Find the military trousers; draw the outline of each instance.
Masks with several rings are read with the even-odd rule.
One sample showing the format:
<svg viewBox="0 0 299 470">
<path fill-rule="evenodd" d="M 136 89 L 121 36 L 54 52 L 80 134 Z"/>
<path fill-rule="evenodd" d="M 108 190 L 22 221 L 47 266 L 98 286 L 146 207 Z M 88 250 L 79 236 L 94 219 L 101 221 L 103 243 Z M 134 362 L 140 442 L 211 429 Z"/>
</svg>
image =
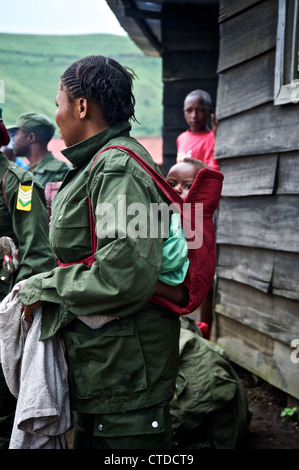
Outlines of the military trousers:
<svg viewBox="0 0 299 470">
<path fill-rule="evenodd" d="M 140 410 L 136 410 L 123 413 L 116 413 L 109 415 L 103 415 L 80 413 L 76 413 L 75 418 L 75 425 L 73 447 L 75 449 L 172 449 L 171 424 L 171 420 L 168 402 L 155 406 Z"/>
</svg>

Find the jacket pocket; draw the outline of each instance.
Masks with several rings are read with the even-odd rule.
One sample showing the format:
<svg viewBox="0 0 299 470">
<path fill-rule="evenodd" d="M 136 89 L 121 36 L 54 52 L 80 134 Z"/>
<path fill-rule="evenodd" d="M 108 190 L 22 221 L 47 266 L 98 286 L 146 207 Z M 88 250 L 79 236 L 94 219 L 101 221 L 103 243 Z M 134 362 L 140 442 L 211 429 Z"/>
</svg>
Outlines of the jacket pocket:
<svg viewBox="0 0 299 470">
<path fill-rule="evenodd" d="M 88 200 L 86 200 L 76 204 L 72 203 L 64 204 L 56 210 L 52 212 L 52 216 L 50 232 L 50 240 L 52 248 L 55 253 L 61 261 L 68 262 L 75 261 L 91 254 L 91 245 L 90 226 Z"/>
<path fill-rule="evenodd" d="M 145 363 L 138 333 L 135 328 L 133 319 L 116 319 L 99 330 L 92 330 L 91 336 L 78 332 L 65 331 L 65 336 L 68 355 L 71 383 L 73 379 L 74 392 L 77 398 L 86 399 L 98 397 L 100 399 L 123 396 L 132 396 L 132 393 L 147 389 L 146 370 Z"/>
</svg>

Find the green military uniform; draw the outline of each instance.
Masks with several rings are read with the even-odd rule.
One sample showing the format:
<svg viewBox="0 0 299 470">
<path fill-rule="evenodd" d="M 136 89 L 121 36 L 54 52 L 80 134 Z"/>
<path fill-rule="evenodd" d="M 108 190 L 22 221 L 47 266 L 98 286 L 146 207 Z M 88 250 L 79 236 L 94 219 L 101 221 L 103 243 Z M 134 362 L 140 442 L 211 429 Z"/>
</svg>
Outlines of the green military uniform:
<svg viewBox="0 0 299 470">
<path fill-rule="evenodd" d="M 0 182 L 6 173 L 4 189 L 6 195 L 8 208 L 3 194 L 3 186 L 0 190 L 0 236 L 6 236 L 11 237 L 19 249 L 20 269 L 12 276 L 2 270 L 2 260 L 0 260 L 0 302 L 8 293 L 12 285 L 42 271 L 46 271 L 55 267 L 56 262 L 49 245 L 48 220 L 43 189 L 31 174 L 16 164 L 11 162 L 0 151 Z M 0 449 L 8 447 L 15 406 L 15 399 L 10 393 L 6 385 L 2 370 L 0 367 Z M 31 211 L 17 210 L 17 204 L 19 184 L 31 186 L 34 180 Z"/>
<path fill-rule="evenodd" d="M 106 151 L 99 156 L 91 169 L 94 155 L 100 150 L 110 145 L 123 145 L 131 148 L 157 169 L 156 165 L 143 147 L 129 135 L 130 126 L 128 122 L 122 122 L 86 140 L 67 149 L 63 153 L 75 165 L 66 177 L 54 200 L 50 233 L 50 240 L 53 251 L 61 262 L 69 263 L 91 255 L 88 195 L 90 196 L 98 237 L 94 263 L 89 267 L 81 263 L 55 269 L 48 273 L 34 276 L 23 289 L 20 298 L 26 305 L 41 300 L 52 303 L 44 305 L 41 339 L 49 338 L 59 330 L 63 330 L 66 342 L 69 366 L 69 383 L 72 409 L 77 411 L 79 435 L 82 426 L 81 441 L 95 438 L 99 447 L 107 445 L 114 448 L 133 447 L 158 448 L 170 446 L 170 422 L 167 406 L 173 395 L 178 363 L 178 349 L 180 322 L 178 316 L 166 311 L 149 301 L 153 294 L 161 267 L 163 239 L 160 234 L 157 238 L 150 237 L 150 223 L 146 224 L 146 236 L 134 238 L 125 234 L 124 230 L 137 214 L 127 216 L 127 225 L 120 222 L 131 204 L 142 203 L 149 214 L 150 204 L 162 203 L 163 199 L 150 176 L 126 153 L 114 149 Z M 76 316 L 98 314 L 118 317 L 100 329 L 90 329 Z M 102 229 L 100 212 L 106 203 L 108 208 L 110 237 L 99 238 Z M 119 202 L 125 194 L 125 208 Z"/>
<path fill-rule="evenodd" d="M 173 437 L 181 449 L 234 449 L 241 440 L 248 433 L 251 413 L 248 407 L 246 392 L 225 351 L 216 344 L 202 338 L 196 324 L 193 319 L 185 316 L 180 318 L 181 322 L 180 345 L 180 358 L 178 374 L 176 384 L 176 393 L 170 404 L 170 409 L 172 421 Z"/>
<path fill-rule="evenodd" d="M 62 161 L 54 157 L 52 153 L 48 152 L 46 156 L 37 164 L 29 167 L 29 171 L 30 171 L 44 188 L 48 182 L 58 182 L 63 180 L 67 172 L 71 169 L 71 165 L 64 161 Z"/>
</svg>

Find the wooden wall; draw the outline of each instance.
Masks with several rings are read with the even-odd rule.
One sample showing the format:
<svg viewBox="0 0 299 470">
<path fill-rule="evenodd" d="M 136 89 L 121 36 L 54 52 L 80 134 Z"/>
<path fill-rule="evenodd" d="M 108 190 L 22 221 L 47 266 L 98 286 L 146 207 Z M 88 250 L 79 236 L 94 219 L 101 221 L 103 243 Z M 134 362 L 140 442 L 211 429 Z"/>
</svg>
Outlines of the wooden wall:
<svg viewBox="0 0 299 470">
<path fill-rule="evenodd" d="M 183 104 L 185 96 L 194 89 L 203 89 L 210 93 L 215 104 L 218 78 L 217 72 L 219 41 L 218 14 L 218 6 L 209 7 L 200 5 L 190 4 L 186 1 L 183 6 L 179 4 L 165 3 L 163 6 L 161 24 L 163 49 L 162 53 L 163 63 L 163 84 L 164 88 L 163 103 L 164 108 L 163 127 L 163 165 L 162 170 L 165 175 L 172 164 L 176 162 L 176 137 L 187 128 L 183 113 Z"/>
<path fill-rule="evenodd" d="M 215 333 L 217 342 L 225 349 L 233 360 L 294 397 L 299 399 L 299 363 L 291 362 L 292 340 L 299 338 L 299 142 L 298 134 L 299 122 L 299 104 L 275 106 L 273 101 L 274 93 L 275 58 L 278 11 L 278 0 L 219 0 L 220 51 L 218 66 L 219 80 L 216 113 L 219 123 L 216 145 L 216 156 L 219 160 L 221 170 L 224 174 L 224 186 L 217 219 L 217 283 L 215 297 Z"/>
</svg>

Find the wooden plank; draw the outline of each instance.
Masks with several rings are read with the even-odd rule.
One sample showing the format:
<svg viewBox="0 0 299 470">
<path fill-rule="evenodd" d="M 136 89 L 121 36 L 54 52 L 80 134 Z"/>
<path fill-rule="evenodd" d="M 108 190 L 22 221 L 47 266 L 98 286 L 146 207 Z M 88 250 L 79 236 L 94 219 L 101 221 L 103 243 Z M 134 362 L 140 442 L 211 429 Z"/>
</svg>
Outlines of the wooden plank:
<svg viewBox="0 0 299 470">
<path fill-rule="evenodd" d="M 164 154 L 163 157 L 163 162 L 161 166 L 160 167 L 161 170 L 163 175 L 166 176 L 171 166 L 173 166 L 176 162 L 176 156 L 175 154 L 170 155 Z"/>
<path fill-rule="evenodd" d="M 164 2 L 161 21 L 162 21 L 162 30 L 175 30 L 181 28 L 184 24 L 186 30 L 209 28 L 218 27 L 218 10 L 217 5 L 207 5 L 206 1 L 204 5 L 200 5 L 200 1 L 195 0 L 196 5 L 191 5 L 189 0 L 187 6 L 184 6 L 182 0 L 180 0 L 176 6 L 173 2 Z"/>
<path fill-rule="evenodd" d="M 179 134 L 182 131 L 176 130 L 167 130 L 163 129 L 163 156 L 164 154 L 171 155 L 175 155 L 175 157 L 177 152 L 176 145 L 176 139 Z"/>
<path fill-rule="evenodd" d="M 167 50 L 184 51 L 198 51 L 202 50 L 207 51 L 218 51 L 219 47 L 218 26 L 216 22 L 215 24 L 216 27 L 208 29 L 206 28 L 199 29 L 198 26 L 195 30 L 189 29 L 182 29 L 182 24 L 176 29 L 163 30 L 163 48 Z"/>
<path fill-rule="evenodd" d="M 239 65 L 227 70 L 219 75 L 219 82 L 218 89 L 216 114 L 218 120 L 250 109 L 262 104 L 269 102 L 273 102 L 274 76 L 275 60 L 275 51 L 272 50 L 243 64 Z"/>
<path fill-rule="evenodd" d="M 252 6 L 261 1 L 262 0 L 220 0 L 219 11 L 219 22 L 221 22 L 228 19 L 233 16 Z"/>
<path fill-rule="evenodd" d="M 298 105 L 292 103 L 282 107 L 266 104 L 259 107 L 230 118 L 220 120 L 217 132 L 217 136 L 215 149 L 215 153 L 218 158 L 237 157 L 244 155 L 255 155 L 282 152 L 293 151 L 298 150 L 299 146 L 298 136 L 296 130 L 299 126 L 299 118 Z"/>
<path fill-rule="evenodd" d="M 298 253 L 299 249 L 299 196 L 282 196 L 256 196 L 240 198 L 224 198 L 220 201 L 217 219 L 217 224 L 216 239 L 218 244 L 225 244 L 245 246 L 270 249 L 286 252 L 285 251 Z"/>
<path fill-rule="evenodd" d="M 281 153 L 279 157 L 279 165 L 278 178 L 276 192 L 278 194 L 299 194 L 299 171 L 294 171 L 295 168 L 297 170 L 299 163 L 299 152 L 294 152 L 292 153 Z"/>
<path fill-rule="evenodd" d="M 257 6 L 246 11 L 241 15 L 236 16 L 230 20 L 220 24 L 220 54 L 218 66 L 218 72 L 221 72 L 228 68 L 257 56 L 275 47 L 276 43 L 277 13 L 278 11 L 277 0 L 265 0 L 264 2 L 257 4 Z"/>
<path fill-rule="evenodd" d="M 181 132 L 185 131 L 188 127 L 188 125 L 185 120 L 183 112 L 182 103 L 178 104 L 180 105 L 174 106 L 165 106 L 163 110 L 163 118 L 164 126 L 165 130 L 176 131 L 178 136 L 180 132 Z"/>
<path fill-rule="evenodd" d="M 273 294 L 286 297 L 292 299 L 299 301 L 299 255 L 290 253 L 277 253 L 276 256 L 274 267 L 272 286 L 273 286 Z M 298 307 L 298 317 L 299 315 L 299 305 Z"/>
<path fill-rule="evenodd" d="M 290 342 L 287 346 L 247 326 L 233 320 L 216 314 L 217 333 L 218 332 L 217 342 L 228 354 L 231 360 L 265 380 L 272 385 L 294 397 L 299 399 L 299 383 L 298 364 L 291 361 L 291 355 L 294 351 L 294 348 L 290 347 Z"/>
<path fill-rule="evenodd" d="M 163 79 L 176 77 L 176 79 L 184 79 L 187 77 L 190 79 L 202 78 L 209 79 L 213 79 L 217 78 L 216 67 L 217 69 L 218 52 L 200 51 L 187 51 L 181 52 L 171 51 L 173 52 L 168 51 L 163 54 Z"/>
<path fill-rule="evenodd" d="M 273 155 L 253 156 L 221 160 L 221 171 L 224 175 L 224 179 L 222 192 L 222 196 L 228 196 L 232 197 L 236 196 L 259 195 L 274 194 L 278 157 L 277 153 Z"/>
<path fill-rule="evenodd" d="M 292 339 L 299 337 L 299 304 L 297 301 L 278 296 L 267 294 L 253 288 L 237 282 L 219 278 L 217 284 L 217 300 L 215 306 L 215 311 L 221 314 L 262 333 L 273 339 L 288 345 Z"/>
<path fill-rule="evenodd" d="M 220 278 L 234 281 L 245 284 L 267 293 L 269 290 L 273 272 L 275 255 L 273 251 L 244 247 L 225 245 L 218 245 L 217 268 L 217 276 Z"/>
</svg>

